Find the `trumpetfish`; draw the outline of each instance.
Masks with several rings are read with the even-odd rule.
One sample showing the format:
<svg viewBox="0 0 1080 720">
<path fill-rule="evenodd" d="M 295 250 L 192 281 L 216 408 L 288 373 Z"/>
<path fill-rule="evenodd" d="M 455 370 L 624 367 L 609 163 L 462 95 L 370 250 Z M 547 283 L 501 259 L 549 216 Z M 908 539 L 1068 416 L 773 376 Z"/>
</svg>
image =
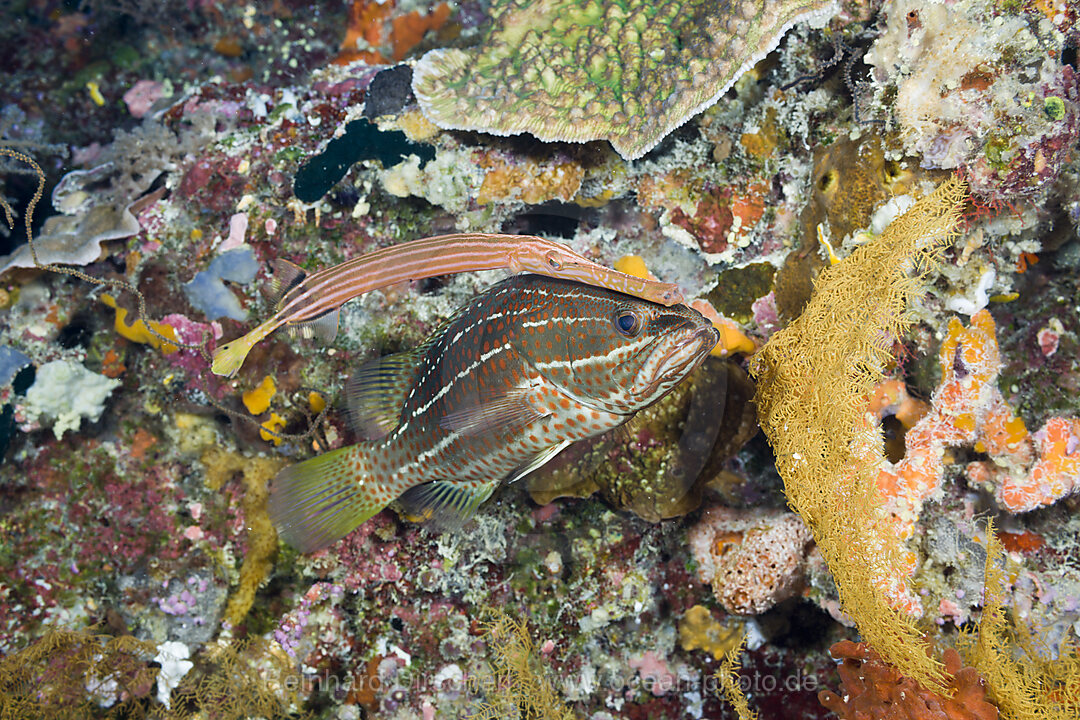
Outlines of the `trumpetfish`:
<svg viewBox="0 0 1080 720">
<path fill-rule="evenodd" d="M 282 539 L 306 553 L 333 544 L 397 498 L 409 513 L 431 515 L 448 524 L 459 524 L 487 499 L 504 478 L 517 479 L 545 463 L 569 443 L 608 431 L 660 399 L 702 362 L 719 339 L 718 330 L 696 310 L 680 305 L 667 306 L 594 285 L 530 274 L 512 276 L 469 302 L 417 349 L 383 358 L 358 370 L 347 386 L 349 405 L 357 423 L 377 428 L 384 436 L 326 453 L 283 469 L 271 483 L 268 509 Z"/>
<path fill-rule="evenodd" d="M 277 261 L 272 294 L 276 301 L 276 313 L 241 337 L 218 347 L 213 354 L 211 372 L 228 377 L 235 375 L 254 346 L 283 325 L 298 330 L 301 335 L 331 342 L 337 333 L 340 307 L 346 302 L 372 290 L 401 282 L 454 273 L 504 268 L 516 273 L 527 272 L 597 285 L 669 306 L 682 302 L 683 296 L 677 285 L 637 277 L 599 265 L 559 243 L 538 237 L 479 233 L 461 233 L 425 238 L 374 251 L 309 275 L 296 265 L 281 259 Z"/>
</svg>

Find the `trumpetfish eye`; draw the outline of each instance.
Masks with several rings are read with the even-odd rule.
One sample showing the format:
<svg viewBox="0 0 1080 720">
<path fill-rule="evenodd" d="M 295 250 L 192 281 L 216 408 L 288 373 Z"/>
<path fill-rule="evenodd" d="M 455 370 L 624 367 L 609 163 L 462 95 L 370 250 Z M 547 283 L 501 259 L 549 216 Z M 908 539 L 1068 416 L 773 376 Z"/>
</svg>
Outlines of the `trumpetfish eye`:
<svg viewBox="0 0 1080 720">
<path fill-rule="evenodd" d="M 554 270 L 562 270 L 563 263 L 557 258 L 555 254 L 549 252 L 546 259 L 550 268 Z"/>
<path fill-rule="evenodd" d="M 636 337 L 640 332 L 643 326 L 639 314 L 631 310 L 621 310 L 616 312 L 614 319 L 615 326 L 619 333 L 629 338 Z"/>
</svg>

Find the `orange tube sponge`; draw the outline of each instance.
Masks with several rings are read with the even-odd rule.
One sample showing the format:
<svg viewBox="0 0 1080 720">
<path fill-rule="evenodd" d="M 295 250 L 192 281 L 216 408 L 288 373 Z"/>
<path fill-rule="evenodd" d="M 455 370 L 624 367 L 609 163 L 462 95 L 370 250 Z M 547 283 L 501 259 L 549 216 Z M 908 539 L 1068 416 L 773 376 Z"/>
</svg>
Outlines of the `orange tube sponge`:
<svg viewBox="0 0 1080 720">
<path fill-rule="evenodd" d="M 1055 417 L 1050 419 L 1035 435 L 1039 458 L 1025 476 L 1014 473 L 1003 474 L 996 491 L 996 498 L 1005 508 L 1014 513 L 1026 512 L 1041 506 L 1050 504 L 1080 489 L 1080 419 Z"/>
<path fill-rule="evenodd" d="M 947 685 L 950 692 L 944 695 L 928 690 L 882 661 L 878 655 L 864 643 L 841 641 L 832 646 L 831 655 L 842 662 L 838 669 L 842 684 L 842 696 L 827 690 L 819 692 L 819 701 L 842 720 L 861 720 L 865 718 L 903 718 L 913 720 L 998 720 L 998 709 L 987 700 L 984 680 L 974 668 L 962 666 L 959 654 L 953 649 L 947 649 L 943 655 Z"/>
<path fill-rule="evenodd" d="M 899 537 L 911 537 L 923 503 L 940 493 L 945 471 L 945 452 L 948 447 L 967 445 L 979 446 L 1001 462 L 1026 462 L 1030 457 L 1030 439 L 1022 421 L 1013 414 L 994 383 L 1001 366 L 994 321 L 986 310 L 974 314 L 967 328 L 956 318 L 950 319 L 947 335 L 938 354 L 942 380 L 931 399 L 932 408 L 905 436 L 905 458 L 894 465 L 885 464 L 878 474 L 878 489 L 885 501 L 885 506 L 894 516 Z"/>
</svg>

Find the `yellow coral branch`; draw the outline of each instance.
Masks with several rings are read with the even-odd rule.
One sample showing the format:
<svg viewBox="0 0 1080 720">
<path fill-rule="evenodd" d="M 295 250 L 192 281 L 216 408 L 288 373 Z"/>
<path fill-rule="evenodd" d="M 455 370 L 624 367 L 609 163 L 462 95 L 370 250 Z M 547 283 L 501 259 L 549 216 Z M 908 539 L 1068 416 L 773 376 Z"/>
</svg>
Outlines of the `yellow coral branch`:
<svg viewBox="0 0 1080 720">
<path fill-rule="evenodd" d="M 977 631 L 963 630 L 956 644 L 968 663 L 975 667 L 985 680 L 991 698 L 1001 711 L 1003 717 L 1013 720 L 1064 720 L 1080 717 L 1080 647 L 1075 640 L 1067 640 L 1057 649 L 1055 660 L 1044 660 L 1036 648 L 1035 632 L 1024 623 L 1018 623 L 1010 631 L 1005 602 L 1008 580 L 1006 570 L 1007 556 L 997 536 L 993 522 L 989 520 L 986 528 L 987 542 L 984 581 L 984 606 Z M 1017 644 L 1024 651 L 1018 652 Z"/>
<path fill-rule="evenodd" d="M 477 713 L 470 715 L 468 720 L 492 720 L 514 715 L 530 720 L 574 720 L 574 716 L 564 703 L 546 676 L 534 653 L 534 647 L 526 621 L 516 621 L 500 609 L 492 609 L 493 619 L 486 624 L 487 635 L 492 652 L 496 684 L 490 703 L 483 703 Z"/>
<path fill-rule="evenodd" d="M 758 716 L 757 712 L 750 709 L 745 694 L 740 690 L 738 678 L 739 658 L 745 646 L 746 636 L 744 635 L 737 645 L 727 650 L 723 657 L 720 669 L 715 673 L 715 677 L 719 683 L 724 696 L 735 709 L 739 720 L 757 720 Z"/>
<path fill-rule="evenodd" d="M 212 489 L 220 489 L 223 483 L 236 472 L 241 472 L 245 490 L 242 504 L 247 530 L 247 550 L 239 574 L 239 582 L 227 604 L 224 620 L 234 626 L 244 619 L 251 607 L 258 587 L 265 581 L 273 567 L 273 557 L 277 549 L 277 535 L 266 509 L 269 482 L 283 466 L 283 461 L 267 458 L 250 458 L 216 449 L 212 449 L 203 454 L 202 461 L 207 468 L 206 485 Z"/>
<path fill-rule="evenodd" d="M 929 655 L 927 645 L 910 614 L 918 610 L 918 602 L 906 586 L 907 573 L 902 545 L 890 528 L 874 483 L 883 457 L 880 435 L 867 427 L 863 413 L 867 399 L 890 359 L 891 339 L 900 336 L 907 327 L 906 308 L 938 250 L 953 238 L 967 192 L 965 184 L 954 178 L 944 183 L 891 223 L 879 239 L 862 246 L 842 261 L 825 269 L 815 284 L 815 294 L 799 319 L 771 338 L 752 360 L 751 368 L 758 381 L 757 401 L 761 424 L 773 446 L 789 503 L 807 522 L 836 579 L 844 610 L 854 619 L 865 639 L 888 661 L 906 675 L 937 691 L 944 691 L 942 665 Z"/>
</svg>

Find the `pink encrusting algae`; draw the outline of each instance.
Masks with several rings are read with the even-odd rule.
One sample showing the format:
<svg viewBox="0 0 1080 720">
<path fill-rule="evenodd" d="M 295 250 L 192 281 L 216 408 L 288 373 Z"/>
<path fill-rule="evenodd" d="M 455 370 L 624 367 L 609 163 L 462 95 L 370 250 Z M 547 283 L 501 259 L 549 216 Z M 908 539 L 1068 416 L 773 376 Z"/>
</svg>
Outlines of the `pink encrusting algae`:
<svg viewBox="0 0 1080 720">
<path fill-rule="evenodd" d="M 240 338 L 220 346 L 214 353 L 212 371 L 217 375 L 232 376 L 237 372 L 253 346 L 283 325 L 297 328 L 306 336 L 315 336 L 328 343 L 337 335 L 339 307 L 348 301 L 370 291 L 398 283 L 447 274 L 496 269 L 506 269 L 587 283 L 669 306 L 682 302 L 683 296 L 677 285 L 638 277 L 599 265 L 561 244 L 538 237 L 479 233 L 467 233 L 431 237 L 377 250 L 307 276 L 301 268 L 279 259 L 275 290 L 281 295 L 277 310 L 273 316 Z"/>
</svg>

